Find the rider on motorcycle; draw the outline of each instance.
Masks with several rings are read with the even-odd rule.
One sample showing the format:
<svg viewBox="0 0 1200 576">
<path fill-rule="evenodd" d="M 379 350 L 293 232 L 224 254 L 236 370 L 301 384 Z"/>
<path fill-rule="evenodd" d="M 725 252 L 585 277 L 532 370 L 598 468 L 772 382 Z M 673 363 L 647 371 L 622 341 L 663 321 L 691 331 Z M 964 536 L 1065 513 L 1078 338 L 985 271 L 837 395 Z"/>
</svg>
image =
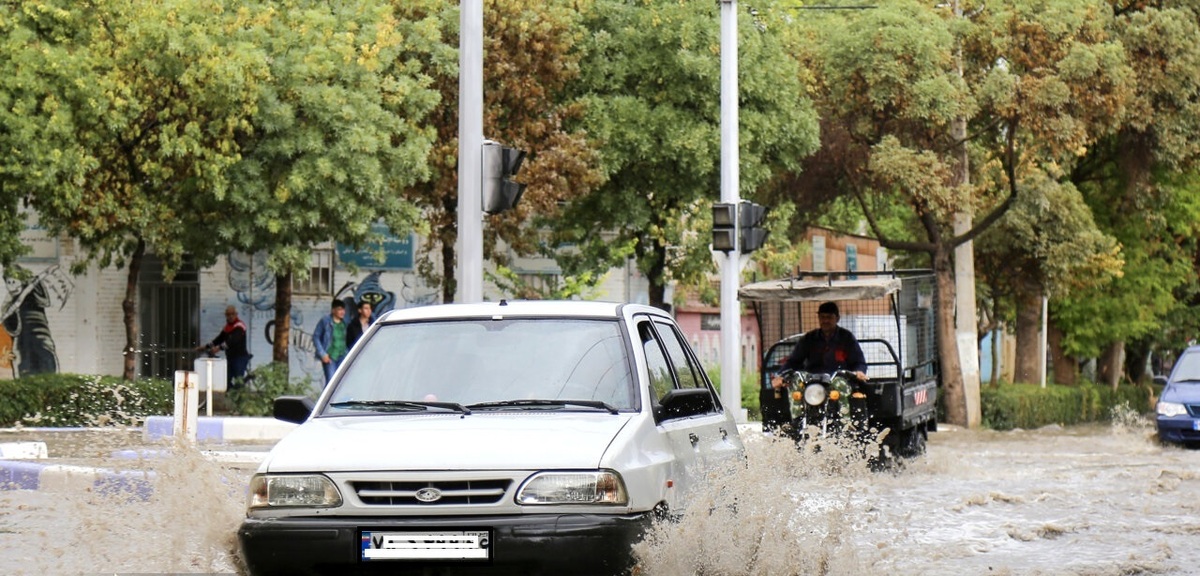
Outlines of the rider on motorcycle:
<svg viewBox="0 0 1200 576">
<path fill-rule="evenodd" d="M 813 373 L 831 374 L 838 370 L 849 370 L 861 381 L 867 381 L 867 364 L 862 349 L 852 332 L 837 325 L 841 315 L 835 302 L 823 302 L 818 309 L 818 328 L 806 333 L 801 337 L 781 368 L 780 372 L 795 370 Z M 764 427 L 768 428 L 790 420 L 786 384 L 780 374 L 776 373 L 771 379 L 771 384 L 775 391 L 775 398 L 781 400 L 773 405 L 763 405 Z"/>
</svg>

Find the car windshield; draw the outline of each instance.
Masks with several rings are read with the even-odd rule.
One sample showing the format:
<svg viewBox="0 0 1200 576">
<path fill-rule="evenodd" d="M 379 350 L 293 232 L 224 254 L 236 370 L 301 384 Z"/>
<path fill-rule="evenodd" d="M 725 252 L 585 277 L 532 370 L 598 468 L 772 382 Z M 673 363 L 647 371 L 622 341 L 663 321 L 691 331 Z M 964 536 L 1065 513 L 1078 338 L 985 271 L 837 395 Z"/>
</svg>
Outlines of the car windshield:
<svg viewBox="0 0 1200 576">
<path fill-rule="evenodd" d="M 1200 382 L 1200 352 L 1186 352 L 1178 359 L 1172 372 L 1171 379 L 1174 382 L 1191 382 L 1195 383 Z"/>
<path fill-rule="evenodd" d="M 466 407 L 469 415 L 473 405 L 491 405 L 491 411 L 500 408 L 543 411 L 560 406 L 549 402 L 512 402 L 566 400 L 585 401 L 560 403 L 563 410 L 597 411 L 609 406 L 619 410 L 637 409 L 637 397 L 619 325 L 616 321 L 536 318 L 495 320 L 487 319 L 433 321 L 383 325 L 364 345 L 337 384 L 324 415 L 387 411 L 392 414 L 448 413 L 447 407 Z"/>
</svg>

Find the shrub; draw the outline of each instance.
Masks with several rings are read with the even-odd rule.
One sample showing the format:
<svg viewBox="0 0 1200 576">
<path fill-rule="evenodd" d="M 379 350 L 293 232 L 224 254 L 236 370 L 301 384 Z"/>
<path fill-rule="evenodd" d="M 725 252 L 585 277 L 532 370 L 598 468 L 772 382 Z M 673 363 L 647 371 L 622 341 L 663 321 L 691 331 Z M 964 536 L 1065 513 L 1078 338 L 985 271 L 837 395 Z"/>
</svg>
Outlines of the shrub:
<svg viewBox="0 0 1200 576">
<path fill-rule="evenodd" d="M 312 379 L 306 376 L 303 380 L 290 380 L 288 366 L 282 363 L 271 363 L 256 368 L 248 374 L 242 387 L 228 390 L 226 394 L 232 414 L 244 416 L 272 416 L 274 399 L 279 396 L 290 395 L 310 395 L 313 389 Z"/>
<path fill-rule="evenodd" d="M 741 408 L 747 409 L 747 419 L 752 421 L 761 420 L 759 404 L 759 390 L 757 378 L 757 373 L 751 372 L 743 371 L 741 375 L 741 380 L 740 384 L 741 392 Z M 721 379 L 719 367 L 710 367 L 707 371 L 707 375 L 719 392 L 721 389 Z"/>
<path fill-rule="evenodd" d="M 1051 384 L 1044 387 L 1031 384 L 1005 384 L 998 386 L 983 386 L 981 390 L 981 404 L 983 425 L 994 430 L 1007 430 L 1017 428 L 1031 429 L 1051 424 L 1071 425 L 1085 422 L 1106 421 L 1112 417 L 1114 408 L 1124 405 L 1135 412 L 1142 413 L 1150 409 L 1150 389 L 1143 385 L 1123 385 L 1114 390 L 1111 386 L 1086 383 L 1080 385 L 1068 386 Z"/>
<path fill-rule="evenodd" d="M 142 379 L 130 382 L 114 376 L 102 376 L 51 373 L 34 375 L 12 380 L 0 381 L 0 426 L 74 427 L 85 426 L 140 426 L 146 416 L 171 414 L 174 400 L 173 383 L 162 379 Z"/>
</svg>

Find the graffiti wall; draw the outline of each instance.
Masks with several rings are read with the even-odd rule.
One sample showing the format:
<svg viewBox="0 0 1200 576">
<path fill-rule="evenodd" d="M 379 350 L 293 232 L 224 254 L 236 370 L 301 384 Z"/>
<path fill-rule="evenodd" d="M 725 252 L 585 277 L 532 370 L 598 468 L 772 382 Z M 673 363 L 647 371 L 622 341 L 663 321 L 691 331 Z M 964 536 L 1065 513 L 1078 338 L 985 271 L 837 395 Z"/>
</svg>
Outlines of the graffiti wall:
<svg viewBox="0 0 1200 576">
<path fill-rule="evenodd" d="M 48 312 L 62 309 L 74 290 L 74 284 L 70 276 L 57 265 L 52 265 L 37 273 L 23 268 L 9 268 L 2 271 L 7 291 L 0 312 L 4 329 L 0 334 L 0 378 L 14 378 L 42 373 L 54 373 L 59 371 L 59 360 Z"/>
<path fill-rule="evenodd" d="M 252 354 L 251 368 L 270 363 L 275 336 L 275 275 L 266 267 L 266 255 L 231 252 L 226 259 L 222 286 L 205 287 L 201 313 L 202 339 L 208 341 L 219 332 L 224 322 L 223 311 L 228 303 L 236 306 L 243 321 L 247 324 L 249 349 Z M 360 269 L 355 275 L 339 267 L 334 272 L 335 289 L 333 298 L 343 302 L 347 310 L 346 321 L 352 319 L 358 303 L 363 301 L 370 302 L 377 318 L 390 310 L 432 304 L 441 300 L 437 289 L 425 286 L 412 270 L 380 270 Z M 322 365 L 315 356 L 312 335 L 320 319 L 329 314 L 332 299 L 328 296 L 293 294 L 290 318 L 289 347 L 290 372 L 294 380 L 307 378 L 312 382 L 314 392 L 318 392 L 324 383 Z"/>
</svg>

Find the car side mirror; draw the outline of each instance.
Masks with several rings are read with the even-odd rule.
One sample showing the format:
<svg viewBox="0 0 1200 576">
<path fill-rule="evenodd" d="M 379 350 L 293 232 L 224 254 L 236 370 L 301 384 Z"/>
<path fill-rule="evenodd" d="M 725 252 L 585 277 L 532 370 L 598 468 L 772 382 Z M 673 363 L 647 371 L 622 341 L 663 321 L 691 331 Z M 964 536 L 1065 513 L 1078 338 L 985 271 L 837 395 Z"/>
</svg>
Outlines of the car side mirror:
<svg viewBox="0 0 1200 576">
<path fill-rule="evenodd" d="M 306 396 L 282 396 L 275 399 L 273 405 L 273 414 L 274 418 L 284 421 L 298 424 L 302 423 L 308 419 L 315 407 L 315 401 Z"/>
<path fill-rule="evenodd" d="M 1155 385 L 1164 386 L 1167 384 L 1167 378 L 1162 375 L 1157 375 L 1152 378 L 1152 380 Z"/>
<path fill-rule="evenodd" d="M 688 388 L 686 389 L 673 389 L 662 397 L 656 410 L 656 414 L 661 420 L 695 416 L 715 411 L 716 406 L 711 393 L 705 388 Z"/>
</svg>

